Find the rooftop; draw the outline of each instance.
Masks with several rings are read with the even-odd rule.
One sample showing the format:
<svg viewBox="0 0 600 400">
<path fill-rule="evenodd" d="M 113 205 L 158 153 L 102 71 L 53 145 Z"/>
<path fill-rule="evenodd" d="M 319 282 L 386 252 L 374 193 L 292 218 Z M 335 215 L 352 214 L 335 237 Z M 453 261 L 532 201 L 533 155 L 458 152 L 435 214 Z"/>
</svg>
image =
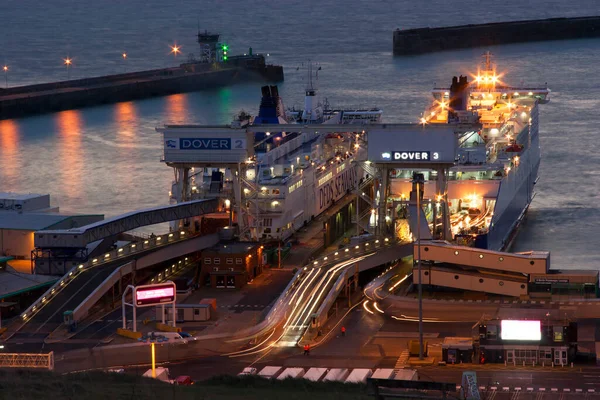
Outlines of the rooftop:
<svg viewBox="0 0 600 400">
<path fill-rule="evenodd" d="M 27 200 L 36 198 L 40 197 L 47 196 L 43 194 L 39 194 L 31 193 L 25 194 L 9 192 L 0 192 L 0 200 Z"/>
<path fill-rule="evenodd" d="M 245 253 L 257 248 L 261 244 L 257 242 L 223 242 L 205 250 L 222 254 L 234 254 Z"/>
<path fill-rule="evenodd" d="M 75 216 L 73 215 L 46 213 L 10 213 L 1 213 L 0 224 L 0 229 L 28 230 L 35 231 L 47 229 L 60 222 Z"/>
<path fill-rule="evenodd" d="M 34 275 L 26 273 L 8 272 L 0 272 L 0 299 L 20 294 L 22 292 L 28 291 L 37 288 L 47 286 L 56 281 L 57 281 L 58 277 L 45 275 Z"/>
</svg>

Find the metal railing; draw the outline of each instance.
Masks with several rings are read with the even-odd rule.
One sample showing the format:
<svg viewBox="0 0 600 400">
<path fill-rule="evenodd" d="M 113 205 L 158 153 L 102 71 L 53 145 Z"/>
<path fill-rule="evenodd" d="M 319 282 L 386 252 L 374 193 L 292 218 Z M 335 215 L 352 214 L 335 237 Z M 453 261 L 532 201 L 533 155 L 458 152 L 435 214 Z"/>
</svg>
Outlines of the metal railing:
<svg viewBox="0 0 600 400">
<path fill-rule="evenodd" d="M 30 368 L 54 370 L 54 356 L 52 352 L 46 354 L 40 353 L 36 354 L 28 353 L 0 353 L 0 368 Z"/>
<path fill-rule="evenodd" d="M 141 253 L 145 251 L 167 245 L 197 236 L 183 230 L 161 235 L 120 247 L 72 268 L 40 297 L 25 310 L 20 316 L 23 323 L 28 321 L 76 278 L 80 273 L 127 257 L 132 255 Z"/>
</svg>

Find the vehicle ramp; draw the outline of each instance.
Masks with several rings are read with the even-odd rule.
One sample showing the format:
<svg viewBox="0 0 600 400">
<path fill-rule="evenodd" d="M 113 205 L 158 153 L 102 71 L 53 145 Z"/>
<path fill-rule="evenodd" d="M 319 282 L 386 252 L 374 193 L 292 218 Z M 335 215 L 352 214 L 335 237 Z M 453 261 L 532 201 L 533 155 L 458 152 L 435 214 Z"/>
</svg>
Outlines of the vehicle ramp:
<svg viewBox="0 0 600 400">
<path fill-rule="evenodd" d="M 408 220 L 410 229 L 413 236 L 416 240 L 418 231 L 420 228 L 420 232 L 419 232 L 421 240 L 431 240 L 432 236 L 426 216 L 422 209 L 420 213 L 418 213 L 417 205 L 417 190 L 413 189 L 410 193 L 410 202 L 408 208 Z M 422 208 L 423 202 L 423 191 L 420 191 L 420 204 Z"/>
<path fill-rule="evenodd" d="M 101 257 L 90 260 L 73 268 L 27 309 L 21 314 L 20 318 L 9 325 L 8 329 L 0 339 L 17 338 L 43 338 L 63 323 L 63 312 L 69 310 L 73 311 L 92 293 L 99 287 L 104 287 L 103 282 L 117 270 L 121 267 L 135 260 L 137 270 L 158 264 L 167 260 L 198 251 L 202 246 L 209 247 L 218 242 L 218 234 L 199 236 L 192 236 L 185 232 L 181 231 L 160 236 L 113 250 Z"/>
<path fill-rule="evenodd" d="M 500 272 L 507 272 L 525 274 L 547 274 L 550 269 L 550 252 L 535 251 L 524 253 L 511 253 L 454 245 L 444 241 L 421 241 L 421 259 L 431 261 L 473 267 L 479 269 Z M 418 246 L 415 242 L 414 247 L 414 254 L 418 254 Z"/>
<path fill-rule="evenodd" d="M 217 234 L 203 236 L 197 237 L 184 243 L 179 243 L 180 250 L 173 247 L 158 250 L 139 259 L 128 263 L 117 268 L 75 307 L 70 309 L 73 311 L 73 320 L 80 321 L 88 316 L 90 309 L 124 276 L 131 273 L 133 269 L 139 270 L 156 265 L 173 258 L 173 250 L 181 256 L 206 248 L 211 247 L 218 243 L 219 238 Z"/>
</svg>

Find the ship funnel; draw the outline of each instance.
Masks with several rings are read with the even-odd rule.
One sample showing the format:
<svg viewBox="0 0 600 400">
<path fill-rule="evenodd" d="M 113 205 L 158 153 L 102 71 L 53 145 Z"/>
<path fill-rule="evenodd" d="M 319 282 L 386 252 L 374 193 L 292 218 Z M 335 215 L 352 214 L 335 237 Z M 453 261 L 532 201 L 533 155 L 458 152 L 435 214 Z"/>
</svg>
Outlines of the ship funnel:
<svg viewBox="0 0 600 400">
<path fill-rule="evenodd" d="M 280 124 L 279 117 L 284 116 L 283 105 L 279 95 L 277 86 L 262 86 L 261 89 L 262 96 L 258 116 L 254 119 L 254 124 Z"/>
<path fill-rule="evenodd" d="M 450 108 L 456 111 L 465 110 L 467 105 L 468 87 L 468 80 L 467 76 L 461 76 L 459 77 L 454 76 L 452 80 L 452 84 L 450 88 Z"/>
</svg>

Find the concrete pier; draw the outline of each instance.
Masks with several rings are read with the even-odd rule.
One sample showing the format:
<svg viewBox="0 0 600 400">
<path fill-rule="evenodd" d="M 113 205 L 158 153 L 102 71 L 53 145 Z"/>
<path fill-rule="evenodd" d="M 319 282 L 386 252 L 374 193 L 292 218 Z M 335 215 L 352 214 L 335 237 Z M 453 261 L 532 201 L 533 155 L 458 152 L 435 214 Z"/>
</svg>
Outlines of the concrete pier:
<svg viewBox="0 0 600 400">
<path fill-rule="evenodd" d="M 200 90 L 210 88 L 224 86 L 239 82 L 260 81 L 280 81 L 284 79 L 282 66 L 267 65 L 262 55 L 250 56 L 231 57 L 227 63 L 209 64 L 193 63 L 183 64 L 178 67 L 152 70 L 90 78 L 9 88 L 0 90 L 0 119 L 6 119 L 112 103 Z"/>
<path fill-rule="evenodd" d="M 538 41 L 559 40 L 600 37 L 600 15 L 591 17 L 561 18 L 480 24 L 434 28 L 423 28 L 404 30 L 397 30 L 393 32 L 393 51 L 395 55 L 410 55 L 456 49 Z"/>
</svg>

